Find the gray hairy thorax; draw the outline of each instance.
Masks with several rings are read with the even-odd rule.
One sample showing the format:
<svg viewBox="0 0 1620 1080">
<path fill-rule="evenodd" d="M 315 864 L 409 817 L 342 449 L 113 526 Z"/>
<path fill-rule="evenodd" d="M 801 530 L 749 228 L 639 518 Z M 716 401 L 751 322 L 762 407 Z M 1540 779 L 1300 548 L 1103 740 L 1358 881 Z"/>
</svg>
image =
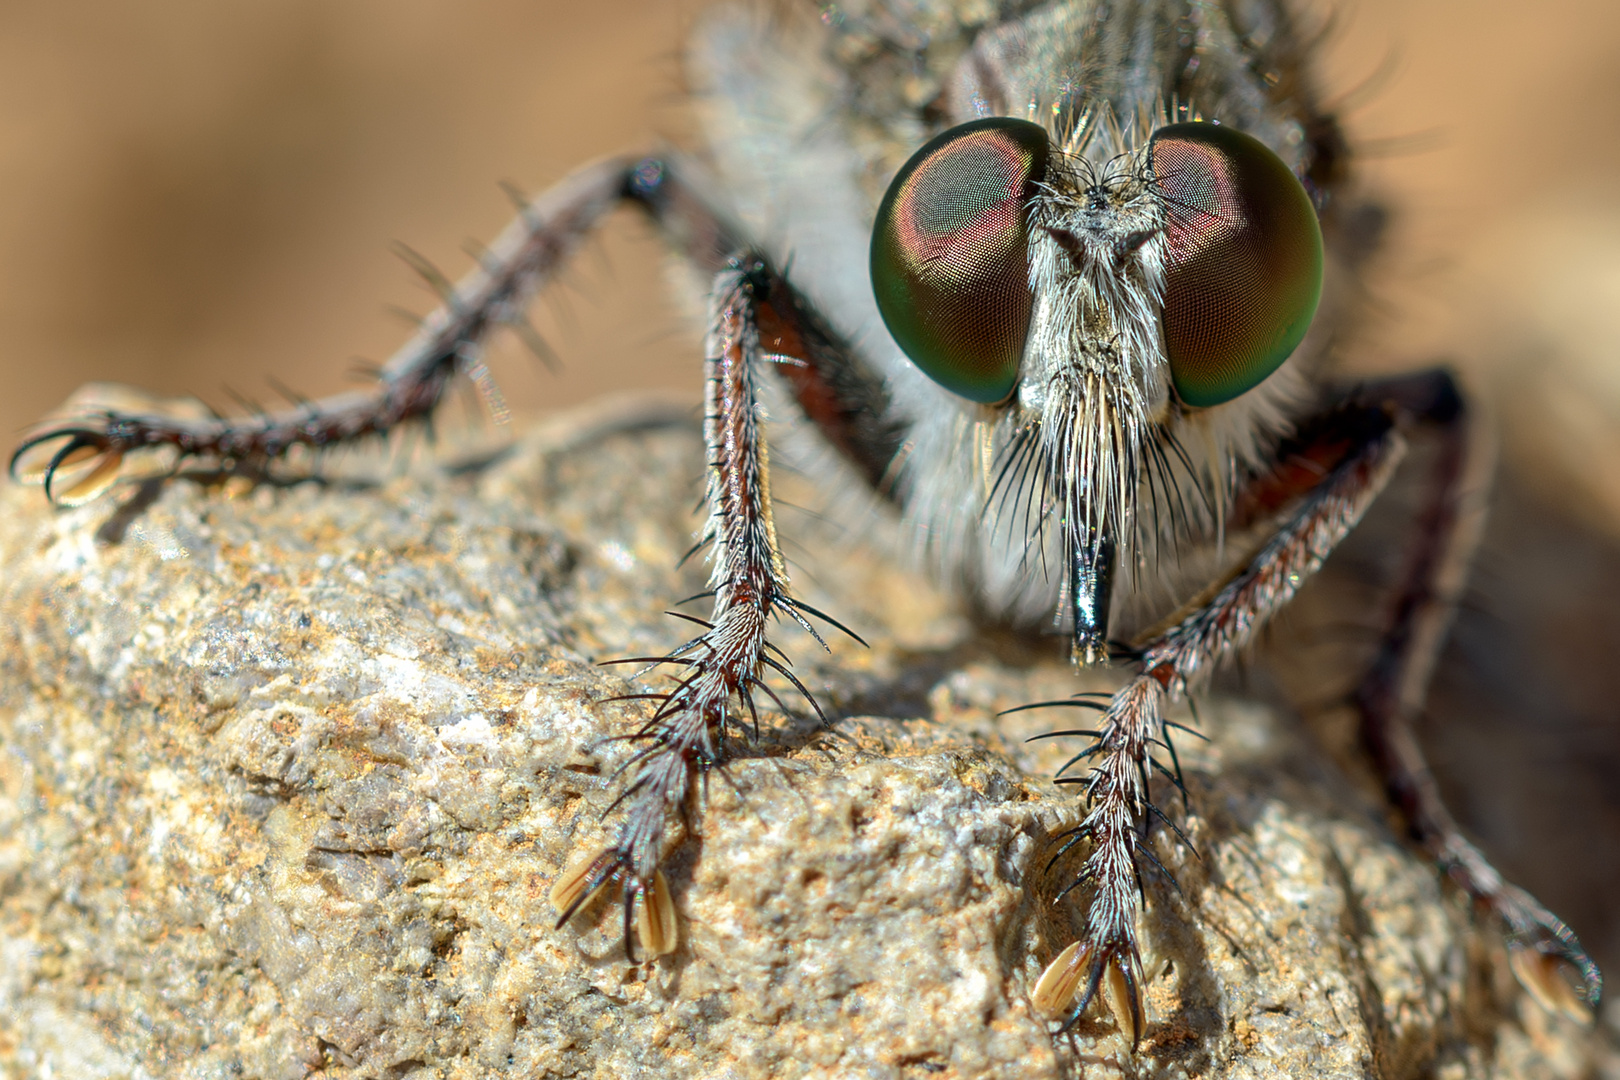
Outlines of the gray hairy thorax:
<svg viewBox="0 0 1620 1080">
<path fill-rule="evenodd" d="M 1122 631 L 1152 621 L 1207 580 L 1225 554 L 1219 539 L 1227 498 L 1242 475 L 1313 401 L 1311 378 L 1322 366 L 1346 272 L 1329 251 L 1328 297 L 1304 345 L 1263 385 L 1222 405 L 1189 413 L 1172 407 L 1158 323 L 1160 239 L 1116 259 L 1114 238 L 1153 223 L 1161 211 L 1139 176 L 1152 128 L 1172 117 L 1216 119 L 1258 137 L 1298 172 L 1308 165 L 1315 106 L 1287 10 L 1277 3 L 1096 2 L 1063 0 L 1050 3 L 859 0 L 823 7 L 816 22 L 751 7 L 720 8 L 696 32 L 689 63 L 728 205 L 824 314 L 884 376 L 909 433 L 898 484 L 914 549 L 937 571 L 969 592 L 987 612 L 1023 623 L 1066 627 L 1064 544 L 1103 528 L 1123 539 L 1114 608 Z M 941 388 L 909 363 L 884 330 L 873 297 L 867 258 L 873 215 L 889 178 L 921 142 L 957 123 L 1000 114 L 1043 123 L 1068 156 L 1031 214 L 1081 243 L 1060 245 L 1043 229 L 1032 234 L 1031 272 L 1037 298 L 1014 408 L 987 410 Z M 1035 419 L 1046 447 L 1004 476 L 998 464 Z M 790 430 L 782 441 L 789 454 L 814 455 L 814 469 L 835 474 L 841 466 Z M 1330 192 L 1317 188 L 1331 247 Z M 870 514 L 871 500 L 841 492 L 839 500 Z"/>
</svg>

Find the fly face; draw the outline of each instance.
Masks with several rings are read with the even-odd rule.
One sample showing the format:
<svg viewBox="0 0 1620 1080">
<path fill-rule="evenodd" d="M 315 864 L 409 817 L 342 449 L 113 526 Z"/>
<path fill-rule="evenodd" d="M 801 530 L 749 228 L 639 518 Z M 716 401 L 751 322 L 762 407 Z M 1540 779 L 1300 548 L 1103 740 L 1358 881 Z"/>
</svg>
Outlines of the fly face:
<svg viewBox="0 0 1620 1080">
<path fill-rule="evenodd" d="M 871 273 L 885 321 L 912 361 L 942 387 L 978 404 L 954 456 L 978 466 L 987 534 L 1026 569 L 1032 557 L 1064 568 L 1077 659 L 1100 659 L 1105 645 L 1116 539 L 1132 536 L 1143 446 L 1151 425 L 1162 420 L 1170 395 L 1157 319 L 1163 290 L 1163 205 L 1149 185 L 1144 151 L 1124 151 L 1095 166 L 1085 155 L 1092 125 L 1083 122 L 1069 139 L 1055 145 L 1044 128 L 1023 119 L 986 119 L 955 127 L 924 147 L 898 175 L 876 216 Z"/>
<path fill-rule="evenodd" d="M 1073 654 L 1077 662 L 1092 663 L 1106 656 L 1114 566 L 1123 539 L 1126 554 L 1133 550 L 1143 455 L 1154 428 L 1167 418 L 1169 389 L 1158 322 L 1164 279 L 1164 206 L 1150 182 L 1145 151 L 1127 149 L 1095 168 L 1083 155 L 1088 124 L 1071 140 L 1046 186 L 1031 203 L 1030 285 L 1035 301 L 1011 447 L 1023 439 L 1039 439 L 1038 472 L 1008 489 L 1040 484 L 1042 517 L 1057 523 L 1059 565 L 1065 568 Z"/>
<path fill-rule="evenodd" d="M 1093 117 L 1085 114 L 1062 141 L 1031 121 L 989 118 L 954 127 L 925 145 L 898 173 L 876 215 L 870 268 L 880 310 L 890 331 L 920 371 L 973 407 L 953 457 L 978 464 L 986 528 L 1005 561 L 1027 573 L 1033 552 L 1049 575 L 1057 567 L 1076 660 L 1088 664 L 1105 655 L 1115 560 L 1179 539 L 1207 520 L 1187 520 L 1189 500 L 1213 506 L 1227 494 L 1221 482 L 1264 424 L 1266 398 L 1235 403 L 1280 368 L 1303 339 L 1321 293 L 1322 251 L 1314 210 L 1298 180 L 1264 144 L 1235 130 L 1198 122 L 1139 124 L 1153 135 L 1138 143 L 1112 123 L 1100 140 Z M 1250 435 L 1236 444 L 1217 436 L 1236 431 Z M 1144 493 L 1153 513 L 1138 512 Z"/>
</svg>

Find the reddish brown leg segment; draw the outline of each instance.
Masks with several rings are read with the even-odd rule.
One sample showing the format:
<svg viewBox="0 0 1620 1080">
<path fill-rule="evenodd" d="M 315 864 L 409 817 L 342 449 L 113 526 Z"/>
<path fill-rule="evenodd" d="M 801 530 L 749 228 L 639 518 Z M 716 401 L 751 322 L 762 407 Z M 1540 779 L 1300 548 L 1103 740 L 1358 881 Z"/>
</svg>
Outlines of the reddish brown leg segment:
<svg viewBox="0 0 1620 1080">
<path fill-rule="evenodd" d="M 1406 391 L 1408 408 L 1418 418 L 1438 425 L 1442 444 L 1429 480 L 1432 490 L 1426 511 L 1420 519 L 1406 570 L 1374 662 L 1352 698 L 1361 718 L 1362 736 L 1393 800 L 1405 815 L 1413 834 L 1449 877 L 1501 920 L 1507 929 L 1511 965 L 1520 982 L 1545 1007 L 1586 1021 L 1601 999 L 1602 976 L 1572 931 L 1529 893 L 1505 881 L 1474 844 L 1466 838 L 1444 802 L 1413 729 L 1465 581 L 1466 570 L 1483 528 L 1486 463 L 1471 435 L 1463 402 L 1443 373 L 1426 388 L 1420 375 L 1392 385 Z"/>
</svg>

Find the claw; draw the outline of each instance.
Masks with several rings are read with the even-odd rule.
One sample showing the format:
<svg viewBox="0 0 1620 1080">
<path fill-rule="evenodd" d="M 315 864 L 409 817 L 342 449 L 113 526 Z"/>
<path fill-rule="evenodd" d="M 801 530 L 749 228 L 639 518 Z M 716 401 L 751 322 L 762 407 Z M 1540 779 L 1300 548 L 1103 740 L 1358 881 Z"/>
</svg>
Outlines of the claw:
<svg viewBox="0 0 1620 1080">
<path fill-rule="evenodd" d="M 118 480 L 124 456 L 122 451 L 114 449 L 102 451 L 90 447 L 100 459 L 95 465 L 62 490 L 54 490 L 66 458 L 54 464 L 45 478 L 45 491 L 47 498 L 59 505 L 70 507 L 79 506 L 92 501 L 105 492 Z"/>
<path fill-rule="evenodd" d="M 1081 977 L 1086 972 L 1090 949 L 1083 941 L 1076 941 L 1063 950 L 1045 970 L 1037 982 L 1031 996 L 1032 1003 L 1040 1014 L 1055 1018 L 1068 1011 L 1078 989 Z"/>
<path fill-rule="evenodd" d="M 1038 1011 L 1055 1018 L 1066 1012 L 1072 1013 L 1064 1027 L 1071 1025 L 1084 1013 L 1100 990 L 1114 1017 L 1121 1035 L 1126 1037 L 1133 1053 L 1139 1044 L 1145 1027 L 1145 1015 L 1141 998 L 1141 967 L 1131 946 L 1125 942 L 1100 948 L 1078 940 L 1063 950 L 1041 975 L 1031 996 L 1032 1003 Z M 1084 991 L 1074 1003 L 1083 978 L 1086 983 Z"/>
<path fill-rule="evenodd" d="M 42 485 L 48 498 L 58 505 L 75 506 L 90 502 L 108 490 L 118 480 L 124 456 L 124 448 L 97 429 L 77 427 L 43 431 L 24 442 L 12 455 L 8 472 L 21 483 Z"/>
<path fill-rule="evenodd" d="M 612 849 L 595 852 L 588 851 L 574 860 L 558 877 L 550 890 L 549 899 L 559 916 L 557 926 L 562 926 L 576 913 L 587 905 L 622 869 L 618 854 Z"/>
<path fill-rule="evenodd" d="M 66 445 L 68 457 L 57 463 L 57 467 L 76 465 L 96 452 L 93 446 L 79 441 L 77 433 L 52 432 L 32 438 L 23 443 L 12 455 L 9 472 L 18 483 L 39 484 L 44 482 L 53 462 L 64 448 L 51 445 L 56 439 L 65 437 L 71 439 Z"/>
<path fill-rule="evenodd" d="M 74 427 L 47 428 L 37 431 L 13 451 L 9 464 L 9 474 L 20 483 L 41 484 L 52 469 L 79 464 L 99 451 L 101 433 L 93 429 Z"/>
<path fill-rule="evenodd" d="M 1520 985 L 1546 1010 L 1586 1024 L 1592 1022 L 1602 996 L 1603 982 L 1601 973 L 1572 930 L 1531 896 L 1517 887 L 1503 884 L 1488 899 L 1506 926 L 1509 965 Z"/>
<path fill-rule="evenodd" d="M 1563 1015 L 1579 1023 L 1590 1024 L 1595 1016 L 1585 975 L 1570 959 L 1557 951 L 1522 942 L 1510 942 L 1508 946 L 1509 966 L 1520 984 L 1538 1004 L 1551 1013 Z"/>
<path fill-rule="evenodd" d="M 666 955 L 674 951 L 678 945 L 678 925 L 673 901 L 665 874 L 660 870 L 655 872 L 651 884 L 642 891 L 638 907 L 637 932 L 643 946 L 654 957 Z"/>
<path fill-rule="evenodd" d="M 633 907 L 635 932 L 644 949 L 655 958 L 675 951 L 679 943 L 678 924 L 672 894 L 665 876 L 660 870 L 655 872 L 650 883 L 643 885 L 627 884 L 624 899 L 626 907 L 626 930 L 628 934 Z M 606 887 L 627 870 L 624 858 L 614 847 L 598 851 L 589 851 L 575 859 L 557 878 L 550 891 L 549 900 L 559 915 L 557 926 L 561 926 L 586 906 Z M 626 948 L 634 961 L 634 950 L 627 940 Z"/>
<path fill-rule="evenodd" d="M 1130 1047 L 1133 1053 L 1139 1044 L 1143 1033 L 1144 1015 L 1141 998 L 1141 989 L 1135 964 L 1121 962 L 1121 958 L 1116 955 L 1105 962 L 1102 984 L 1108 1003 L 1122 1034 L 1128 1033 Z"/>
</svg>

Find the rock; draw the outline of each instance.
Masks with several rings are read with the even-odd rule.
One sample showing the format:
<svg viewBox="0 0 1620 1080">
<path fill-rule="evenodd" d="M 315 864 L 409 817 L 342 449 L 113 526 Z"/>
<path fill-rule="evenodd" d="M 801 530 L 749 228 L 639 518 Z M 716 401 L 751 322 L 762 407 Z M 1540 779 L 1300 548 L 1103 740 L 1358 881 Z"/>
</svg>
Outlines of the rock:
<svg viewBox="0 0 1620 1080">
<path fill-rule="evenodd" d="M 829 732 L 798 702 L 763 717 L 761 739 L 706 785 L 706 810 L 669 864 L 682 945 L 662 961 L 629 965 L 611 899 L 558 928 L 546 893 L 577 848 L 602 838 L 622 742 L 646 703 L 606 700 L 661 679 L 598 661 L 666 650 L 684 633 L 662 610 L 704 588 L 700 559 L 676 568 L 691 539 L 703 457 L 691 412 L 640 402 L 551 420 L 490 461 L 283 487 L 155 482 L 73 511 L 52 511 L 36 488 L 0 492 L 0 1060 L 12 1075 L 92 1077 L 610 1077 L 1581 1076 L 1593 1068 L 1593 1037 L 1517 993 L 1499 941 L 1392 831 L 1378 802 L 1353 786 L 1277 703 L 1217 692 L 1200 703 L 1211 744 L 1181 743 L 1192 813 L 1164 782 L 1155 788 L 1202 858 L 1159 829 L 1154 850 L 1180 881 L 1145 875 L 1150 1024 L 1134 1060 L 1102 1009 L 1058 1037 L 1027 1003 L 1036 976 L 1081 925 L 1079 900 L 1051 904 L 1075 856 L 1047 871 L 1059 833 L 1079 819 L 1076 795 L 1049 779 L 1074 745 L 1023 742 L 1072 715 L 998 711 L 1080 689 L 1055 644 L 976 627 L 927 583 L 885 556 L 894 526 L 875 519 L 872 543 L 849 539 L 826 516 L 781 511 L 798 590 L 873 644 L 833 639 L 831 657 L 790 626 L 780 640 L 836 725 Z M 809 482 L 783 477 L 784 503 L 815 504 Z"/>
</svg>

